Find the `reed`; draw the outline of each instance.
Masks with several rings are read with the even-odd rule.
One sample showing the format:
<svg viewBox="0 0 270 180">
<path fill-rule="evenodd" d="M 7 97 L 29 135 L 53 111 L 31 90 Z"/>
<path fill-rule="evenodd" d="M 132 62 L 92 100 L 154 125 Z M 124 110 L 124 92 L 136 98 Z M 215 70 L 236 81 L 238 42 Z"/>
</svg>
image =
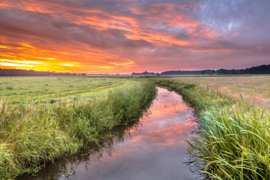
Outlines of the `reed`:
<svg viewBox="0 0 270 180">
<path fill-rule="evenodd" d="M 0 103 L 0 179 L 9 179 L 25 173 L 34 173 L 40 170 L 46 163 L 62 156 L 76 153 L 82 147 L 85 142 L 94 142 L 98 143 L 104 132 L 118 125 L 127 123 L 138 117 L 144 108 L 153 98 L 156 92 L 155 86 L 152 82 L 146 81 L 132 81 L 127 85 L 109 91 L 106 96 L 98 96 L 95 98 L 79 98 L 76 100 L 69 98 L 64 98 L 54 103 L 34 103 L 12 105 L 12 102 L 8 102 L 3 99 Z"/>
<path fill-rule="evenodd" d="M 198 136 L 194 136 L 190 141 L 187 141 L 189 145 L 189 154 L 190 158 L 188 164 L 197 170 L 203 175 L 205 179 L 234 180 L 259 180 L 270 179 L 270 113 L 266 109 L 254 106 L 241 100 L 230 99 L 216 91 L 210 91 L 197 87 L 186 89 L 184 83 L 167 80 L 156 80 L 157 83 L 171 88 L 182 94 L 184 99 L 190 103 L 196 110 L 198 114 Z"/>
</svg>

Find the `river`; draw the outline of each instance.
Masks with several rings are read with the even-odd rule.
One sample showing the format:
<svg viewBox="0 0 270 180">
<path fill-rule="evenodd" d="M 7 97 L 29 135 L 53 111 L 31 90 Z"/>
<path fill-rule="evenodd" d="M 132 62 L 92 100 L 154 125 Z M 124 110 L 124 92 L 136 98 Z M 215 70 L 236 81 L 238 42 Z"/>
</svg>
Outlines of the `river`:
<svg viewBox="0 0 270 180">
<path fill-rule="evenodd" d="M 44 169 L 39 172 L 34 176 L 30 175 L 17 178 L 19 180 L 45 180 L 54 179 L 65 180 L 69 179 L 84 180 L 183 180 L 190 180 L 195 179 L 196 175 L 191 172 L 184 162 L 187 161 L 186 157 L 187 146 L 185 140 L 189 138 L 197 124 L 194 122 L 195 118 L 193 111 L 182 99 L 180 95 L 167 89 L 158 87 L 157 95 L 150 107 L 139 120 L 127 126 L 120 126 L 113 129 L 110 133 L 106 135 L 107 138 L 100 145 L 90 144 L 75 155 L 65 157 L 47 165 Z"/>
</svg>

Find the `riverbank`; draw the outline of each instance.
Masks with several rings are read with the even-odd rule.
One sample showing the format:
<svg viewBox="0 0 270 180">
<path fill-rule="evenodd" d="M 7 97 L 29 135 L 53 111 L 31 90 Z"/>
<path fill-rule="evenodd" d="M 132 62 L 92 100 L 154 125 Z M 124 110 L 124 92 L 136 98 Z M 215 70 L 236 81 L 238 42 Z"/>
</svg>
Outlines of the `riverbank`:
<svg viewBox="0 0 270 180">
<path fill-rule="evenodd" d="M 178 82 L 171 80 L 154 80 L 157 84 L 171 88 L 182 95 L 184 99 L 192 105 L 196 110 L 199 117 L 198 121 L 199 127 L 199 138 L 194 138 L 188 142 L 189 144 L 190 165 L 195 167 L 200 172 L 208 179 L 218 179 L 222 180 L 237 179 L 241 180 L 244 179 L 252 180 L 257 179 L 270 179 L 270 170 L 269 166 L 270 160 L 270 139 L 269 135 L 270 125 L 270 113 L 266 109 L 249 105 L 246 101 L 226 97 L 218 92 L 201 88 L 193 84 Z"/>
<path fill-rule="evenodd" d="M 118 125 L 127 123 L 140 116 L 143 110 L 151 101 L 156 93 L 156 87 L 152 82 L 146 81 L 130 81 L 126 85 L 110 90 L 101 96 L 94 97 L 94 95 L 89 98 L 83 97 L 74 99 L 66 98 L 60 98 L 53 102 L 49 101 L 44 103 L 37 102 L 21 104 L 16 103 L 13 107 L 12 102 L 7 103 L 2 99 L 0 109 L 0 179 L 9 179 L 25 173 L 34 173 L 40 170 L 47 162 L 68 154 L 75 154 L 82 147 L 84 143 L 90 141 L 99 142 L 104 132 Z"/>
<path fill-rule="evenodd" d="M 188 135 L 192 136 L 192 130 L 196 128 L 197 123 L 194 123 L 194 116 L 193 109 L 188 106 L 183 100 L 181 96 L 174 91 L 170 91 L 165 88 L 157 87 L 157 93 L 150 106 L 139 119 L 127 125 L 118 126 L 109 131 L 110 135 L 99 143 L 95 148 L 89 144 L 84 146 L 83 150 L 73 155 L 62 158 L 50 163 L 42 170 L 34 175 L 22 176 L 17 178 L 17 180 L 38 180 L 42 179 L 73 180 L 87 180 L 91 179 L 98 180 L 100 179 L 105 180 L 160 180 L 195 179 L 196 177 L 185 164 L 187 156 L 186 152 L 187 144 L 185 141 Z"/>
</svg>

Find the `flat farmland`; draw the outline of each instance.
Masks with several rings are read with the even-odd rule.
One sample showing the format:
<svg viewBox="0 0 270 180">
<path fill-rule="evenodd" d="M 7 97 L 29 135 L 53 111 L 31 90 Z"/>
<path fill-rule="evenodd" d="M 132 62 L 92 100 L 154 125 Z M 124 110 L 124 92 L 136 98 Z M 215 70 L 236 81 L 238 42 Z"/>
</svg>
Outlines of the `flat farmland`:
<svg viewBox="0 0 270 180">
<path fill-rule="evenodd" d="M 53 103 L 65 99 L 73 100 L 77 100 L 81 98 L 90 98 L 102 96 L 106 95 L 108 91 L 114 90 L 115 88 L 119 88 L 130 85 L 135 82 L 118 79 L 95 78 L 79 77 L 4 77 L 0 79 L 0 97 L 5 100 L 3 101 L 10 102 L 13 104 L 34 103 L 46 102 Z"/>
<path fill-rule="evenodd" d="M 164 77 L 158 79 L 173 80 L 179 82 L 190 83 L 194 83 L 198 86 L 209 91 L 217 91 L 226 96 L 230 98 L 239 99 L 241 98 L 240 95 L 241 94 L 244 100 L 248 103 L 252 105 L 263 107 L 270 109 L 270 90 L 269 92 L 270 84 L 270 75 L 257 75 L 253 76 L 206 76 L 208 77 L 202 76 L 176 76 L 178 77 L 173 76 L 168 78 Z"/>
</svg>

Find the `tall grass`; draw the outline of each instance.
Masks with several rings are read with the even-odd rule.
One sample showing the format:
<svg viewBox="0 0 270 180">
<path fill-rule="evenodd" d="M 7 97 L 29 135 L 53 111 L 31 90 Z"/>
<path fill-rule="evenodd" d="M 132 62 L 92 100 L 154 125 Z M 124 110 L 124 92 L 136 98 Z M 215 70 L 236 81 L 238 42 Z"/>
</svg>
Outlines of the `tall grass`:
<svg viewBox="0 0 270 180">
<path fill-rule="evenodd" d="M 232 180 L 262 180 L 270 179 L 270 113 L 266 110 L 262 108 L 251 106 L 242 101 L 227 98 L 214 91 L 208 91 L 198 87 L 186 89 L 184 83 L 169 81 L 156 81 L 158 84 L 170 87 L 182 94 L 184 98 L 194 106 L 197 111 L 199 116 L 198 121 L 199 127 L 198 132 L 199 136 L 195 137 L 189 141 L 189 151 L 190 159 L 189 164 L 197 169 L 207 179 Z"/>
<path fill-rule="evenodd" d="M 52 104 L 48 103 L 38 104 L 26 104 L 14 106 L 2 100 L 0 104 L 0 179 L 4 179 L 13 178 L 24 173 L 33 173 L 39 171 L 43 165 L 47 162 L 60 157 L 66 154 L 74 154 L 82 147 L 85 142 L 93 141 L 98 142 L 102 137 L 103 132 L 123 123 L 127 123 L 138 116 L 142 110 L 152 99 L 156 92 L 155 86 L 152 82 L 144 81 L 134 82 L 127 86 L 110 91 L 107 96 L 94 99 L 80 99 L 76 101 L 63 101 Z"/>
</svg>

